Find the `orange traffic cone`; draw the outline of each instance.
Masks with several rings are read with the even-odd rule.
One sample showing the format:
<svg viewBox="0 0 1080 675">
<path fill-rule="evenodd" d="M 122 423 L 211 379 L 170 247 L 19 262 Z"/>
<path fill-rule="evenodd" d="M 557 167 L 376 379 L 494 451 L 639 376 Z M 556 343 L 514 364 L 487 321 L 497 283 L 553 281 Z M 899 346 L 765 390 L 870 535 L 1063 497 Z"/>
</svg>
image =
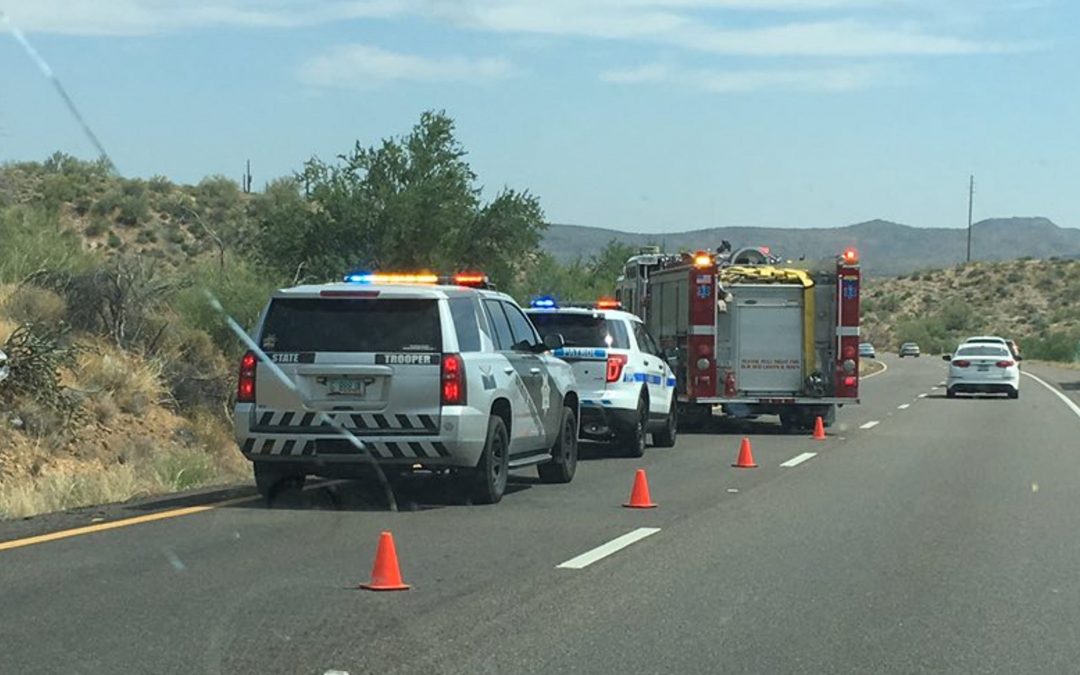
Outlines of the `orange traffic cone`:
<svg viewBox="0 0 1080 675">
<path fill-rule="evenodd" d="M 737 462 L 733 466 L 737 468 L 755 468 L 758 466 L 755 462 L 753 457 L 749 438 L 744 437 L 741 443 L 740 450 Z"/>
<path fill-rule="evenodd" d="M 403 583 L 397 558 L 396 551 L 392 535 L 389 531 L 382 531 L 379 540 L 370 583 L 359 585 L 362 589 L 378 591 L 407 590 L 410 586 Z"/>
<path fill-rule="evenodd" d="M 651 501 L 645 470 L 637 469 L 631 495 L 628 503 L 623 504 L 624 507 L 633 508 L 654 508 L 659 506 Z"/>
<path fill-rule="evenodd" d="M 825 440 L 826 437 L 824 429 L 823 420 L 821 416 L 817 416 L 815 422 L 813 433 L 813 440 Z"/>
</svg>

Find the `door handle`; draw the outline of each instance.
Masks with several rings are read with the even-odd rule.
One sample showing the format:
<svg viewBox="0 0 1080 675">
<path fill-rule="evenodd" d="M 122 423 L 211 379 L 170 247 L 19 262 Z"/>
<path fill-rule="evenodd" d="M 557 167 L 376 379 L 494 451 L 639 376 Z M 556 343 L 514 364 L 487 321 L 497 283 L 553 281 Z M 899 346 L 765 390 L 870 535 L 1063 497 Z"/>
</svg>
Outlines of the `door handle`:
<svg viewBox="0 0 1080 675">
<path fill-rule="evenodd" d="M 515 371 L 514 367 L 508 366 L 504 368 L 504 372 L 508 375 L 512 375 Z"/>
<path fill-rule="evenodd" d="M 541 369 L 537 367 L 532 367 L 534 368 L 530 368 L 530 374 L 535 376 L 536 375 L 540 375 L 541 373 Z"/>
</svg>

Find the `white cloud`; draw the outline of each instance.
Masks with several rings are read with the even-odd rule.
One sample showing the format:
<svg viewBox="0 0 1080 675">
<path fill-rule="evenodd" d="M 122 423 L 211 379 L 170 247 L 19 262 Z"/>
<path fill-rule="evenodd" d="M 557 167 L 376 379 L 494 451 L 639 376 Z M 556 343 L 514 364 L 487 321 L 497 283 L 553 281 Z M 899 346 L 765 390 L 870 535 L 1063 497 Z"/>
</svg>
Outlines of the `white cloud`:
<svg viewBox="0 0 1080 675">
<path fill-rule="evenodd" d="M 721 93 L 732 93 L 764 91 L 840 92 L 851 91 L 896 81 L 888 69 L 873 65 L 863 64 L 820 68 L 715 70 L 705 69 L 680 69 L 667 64 L 652 63 L 633 68 L 614 70 L 602 74 L 602 79 L 608 82 L 620 84 L 670 84 Z"/>
<path fill-rule="evenodd" d="M 184 29 L 223 26 L 262 28 L 303 26 L 359 18 L 381 18 L 401 15 L 410 9 L 412 3 L 399 0 L 6 0 L 2 9 L 24 32 L 37 32 L 84 35 L 144 35 Z"/>
<path fill-rule="evenodd" d="M 433 82 L 481 82 L 504 78 L 512 74 L 513 68 L 508 61 L 498 58 L 472 58 L 461 56 L 428 57 L 394 52 L 367 45 L 351 44 L 332 48 L 308 61 L 299 68 L 298 75 L 303 82 L 316 86 L 342 88 L 365 88 L 396 81 Z"/>
</svg>

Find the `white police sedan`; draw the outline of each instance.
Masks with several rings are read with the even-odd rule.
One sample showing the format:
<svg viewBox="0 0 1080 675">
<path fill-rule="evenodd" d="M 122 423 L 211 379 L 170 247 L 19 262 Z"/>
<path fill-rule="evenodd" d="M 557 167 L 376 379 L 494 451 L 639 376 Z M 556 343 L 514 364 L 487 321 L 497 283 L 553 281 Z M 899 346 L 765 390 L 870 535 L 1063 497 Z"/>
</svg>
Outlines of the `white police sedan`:
<svg viewBox="0 0 1080 675">
<path fill-rule="evenodd" d="M 673 372 L 640 318 L 623 310 L 615 300 L 602 300 L 595 303 L 560 305 L 551 297 L 534 299 L 527 313 L 542 337 L 561 335 L 566 345 L 553 353 L 572 365 L 580 397 L 580 435 L 589 440 L 614 441 L 627 456 L 640 457 L 645 451 L 647 434 L 651 433 L 654 446 L 674 447 L 677 431 L 677 401 L 674 395 L 676 380 Z"/>
</svg>

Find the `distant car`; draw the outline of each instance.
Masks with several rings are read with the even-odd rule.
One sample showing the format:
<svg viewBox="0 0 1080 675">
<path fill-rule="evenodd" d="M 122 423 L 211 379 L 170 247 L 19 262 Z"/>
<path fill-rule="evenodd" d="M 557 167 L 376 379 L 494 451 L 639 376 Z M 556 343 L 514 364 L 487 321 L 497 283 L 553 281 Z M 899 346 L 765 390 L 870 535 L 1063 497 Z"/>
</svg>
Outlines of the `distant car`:
<svg viewBox="0 0 1080 675">
<path fill-rule="evenodd" d="M 901 345 L 899 352 L 899 356 L 902 358 L 906 356 L 911 356 L 917 358 L 922 354 L 919 345 L 914 342 L 906 342 Z"/>
<path fill-rule="evenodd" d="M 942 358 L 950 363 L 946 386 L 946 397 L 954 398 L 961 393 L 1003 393 L 1014 399 L 1019 398 L 1019 368 L 1009 349 L 1006 345 L 987 342 L 967 343 L 960 344 L 954 355 L 945 354 Z"/>
<path fill-rule="evenodd" d="M 1007 342 L 1009 346 L 1011 352 L 1016 360 L 1019 361 L 1023 359 L 1023 357 L 1018 343 L 1011 339 L 1008 339 Z"/>
<path fill-rule="evenodd" d="M 874 347 L 870 342 L 864 342 L 859 344 L 859 356 L 865 358 L 876 359 L 876 353 Z"/>
</svg>

